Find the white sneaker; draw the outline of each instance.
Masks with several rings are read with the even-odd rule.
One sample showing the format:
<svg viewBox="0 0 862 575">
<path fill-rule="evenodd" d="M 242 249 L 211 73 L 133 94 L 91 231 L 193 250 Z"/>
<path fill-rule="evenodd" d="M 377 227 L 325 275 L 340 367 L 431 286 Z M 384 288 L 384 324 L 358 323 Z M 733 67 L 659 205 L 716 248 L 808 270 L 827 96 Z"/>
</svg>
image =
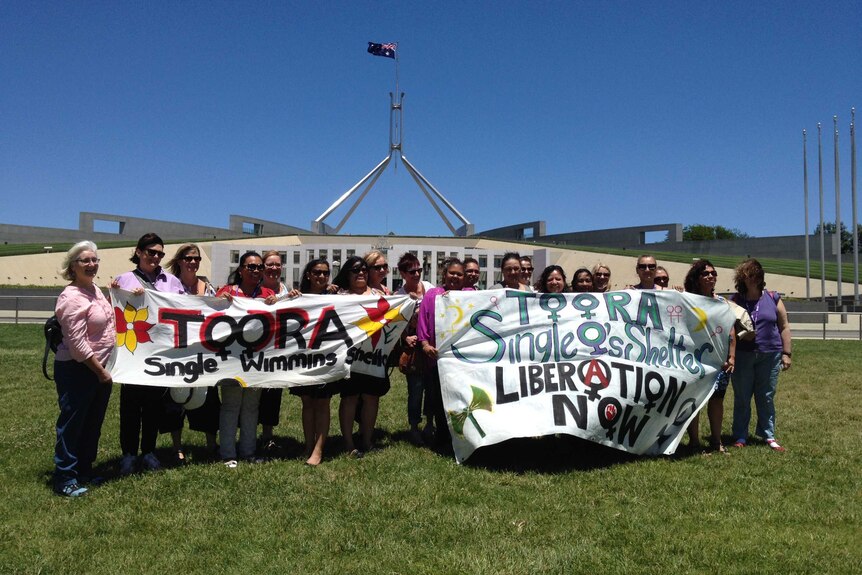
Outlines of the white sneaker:
<svg viewBox="0 0 862 575">
<path fill-rule="evenodd" d="M 126 476 L 134 473 L 137 463 L 137 459 L 134 455 L 128 454 L 124 454 L 120 462 L 119 474 L 122 476 Z"/>
<path fill-rule="evenodd" d="M 162 467 L 160 462 L 154 453 L 150 452 L 142 456 L 141 460 L 141 464 L 143 469 L 149 471 L 159 471 Z"/>
</svg>

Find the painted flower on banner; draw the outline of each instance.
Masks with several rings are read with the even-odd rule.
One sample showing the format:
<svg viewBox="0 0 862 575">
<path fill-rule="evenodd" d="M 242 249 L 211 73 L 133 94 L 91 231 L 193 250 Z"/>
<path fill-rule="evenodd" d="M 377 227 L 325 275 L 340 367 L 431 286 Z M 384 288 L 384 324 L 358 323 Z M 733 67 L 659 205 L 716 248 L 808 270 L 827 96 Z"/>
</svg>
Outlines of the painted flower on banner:
<svg viewBox="0 0 862 575">
<path fill-rule="evenodd" d="M 138 343 L 146 343 L 151 341 L 149 331 L 154 325 L 146 321 L 148 318 L 148 310 L 146 307 L 138 309 L 127 303 L 123 311 L 118 307 L 114 308 L 116 320 L 117 342 L 117 347 L 126 347 L 132 354 L 136 350 Z"/>
<path fill-rule="evenodd" d="M 377 301 L 376 307 L 368 307 L 362 306 L 367 313 L 367 317 L 363 317 L 352 324 L 366 332 L 371 341 L 374 348 L 376 348 L 380 337 L 380 333 L 384 326 L 395 321 L 406 321 L 406 319 L 401 313 L 401 306 L 392 309 L 386 299 L 382 297 Z"/>
</svg>

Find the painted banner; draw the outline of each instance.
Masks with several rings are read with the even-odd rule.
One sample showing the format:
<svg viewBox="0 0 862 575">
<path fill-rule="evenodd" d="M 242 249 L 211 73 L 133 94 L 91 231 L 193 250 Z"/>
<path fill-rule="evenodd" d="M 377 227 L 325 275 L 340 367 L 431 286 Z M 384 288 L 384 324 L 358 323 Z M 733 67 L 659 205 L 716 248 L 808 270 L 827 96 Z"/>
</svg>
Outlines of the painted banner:
<svg viewBox="0 0 862 575">
<path fill-rule="evenodd" d="M 140 295 L 112 288 L 111 297 L 116 318 L 117 344 L 110 369 L 114 382 L 173 387 L 214 385 L 224 379 L 234 379 L 244 386 L 285 387 L 320 384 L 348 377 L 354 371 L 385 378 L 387 358 L 414 312 L 415 302 L 407 296 L 380 296 L 307 295 L 269 305 L 260 300 L 241 298 L 228 299 L 171 294 L 149 290 Z"/>
<path fill-rule="evenodd" d="M 673 454 L 689 422 L 713 393 L 715 380 L 726 358 L 734 316 L 725 301 L 669 290 L 632 290 L 599 294 L 539 294 L 503 289 L 484 291 L 453 291 L 437 297 L 436 324 L 442 392 L 457 461 L 465 460 L 479 447 L 515 438 L 564 433 L 637 454 Z"/>
</svg>

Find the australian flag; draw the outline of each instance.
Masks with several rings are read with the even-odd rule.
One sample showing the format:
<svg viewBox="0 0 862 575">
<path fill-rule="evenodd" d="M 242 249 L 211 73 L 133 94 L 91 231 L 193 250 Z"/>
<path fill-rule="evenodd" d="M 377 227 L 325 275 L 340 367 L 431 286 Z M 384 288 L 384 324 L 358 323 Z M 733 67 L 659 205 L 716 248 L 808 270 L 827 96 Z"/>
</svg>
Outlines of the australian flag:
<svg viewBox="0 0 862 575">
<path fill-rule="evenodd" d="M 368 42 L 368 47 L 367 51 L 372 55 L 386 57 L 395 59 L 396 55 L 397 43 L 387 43 L 383 44 Z"/>
</svg>

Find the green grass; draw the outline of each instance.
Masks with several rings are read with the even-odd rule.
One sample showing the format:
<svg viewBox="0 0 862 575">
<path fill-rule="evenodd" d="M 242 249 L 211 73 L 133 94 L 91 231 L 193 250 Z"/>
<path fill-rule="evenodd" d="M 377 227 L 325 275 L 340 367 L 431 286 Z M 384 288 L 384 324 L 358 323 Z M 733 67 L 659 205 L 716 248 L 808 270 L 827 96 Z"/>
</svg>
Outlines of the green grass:
<svg viewBox="0 0 862 575">
<path fill-rule="evenodd" d="M 299 458 L 298 400 L 286 394 L 278 433 L 288 458 L 232 471 L 208 462 L 109 482 L 79 500 L 60 499 L 50 491 L 56 398 L 52 385 L 39 374 L 41 326 L 0 326 L 0 356 L 3 422 L 0 428 L 0 518 L 0 573 L 408 573 L 412 574 L 657 573 L 859 573 L 862 569 L 860 514 L 862 344 L 855 342 L 795 341 L 793 369 L 781 376 L 777 398 L 778 436 L 789 452 L 777 455 L 761 444 L 721 455 L 639 458 L 566 438 L 515 441 L 478 451 L 466 465 L 406 443 L 405 386 L 400 376 L 382 402 L 379 423 L 381 449 L 358 461 L 339 455 L 336 426 L 324 465 L 309 469 Z M 114 391 L 103 431 L 99 460 L 109 474 L 118 461 L 118 391 Z M 200 459 L 203 436 L 186 431 L 193 458 Z M 729 431 L 732 391 L 727 392 L 725 431 Z M 159 446 L 166 456 L 169 439 L 162 435 Z M 702 433 L 709 431 L 703 416 Z"/>
<path fill-rule="evenodd" d="M 586 252 L 635 257 L 643 253 L 654 255 L 659 262 L 673 262 L 690 264 L 693 260 L 703 257 L 703 254 L 675 252 L 652 251 L 649 245 L 644 246 L 643 250 L 638 251 L 619 248 L 610 248 L 589 246 L 538 244 L 557 249 L 568 249 Z M 761 258 L 754 255 L 763 266 L 766 273 L 792 276 L 797 277 L 805 277 L 805 261 L 775 258 Z M 746 258 L 734 255 L 710 255 L 706 257 L 716 266 L 728 268 L 734 268 Z M 853 282 L 853 273 L 852 254 L 843 254 L 842 263 L 842 282 Z M 838 267 L 833 258 L 825 263 L 825 276 L 827 280 L 837 281 L 837 273 Z M 810 278 L 821 279 L 819 256 L 812 254 L 810 265 Z"/>
</svg>

